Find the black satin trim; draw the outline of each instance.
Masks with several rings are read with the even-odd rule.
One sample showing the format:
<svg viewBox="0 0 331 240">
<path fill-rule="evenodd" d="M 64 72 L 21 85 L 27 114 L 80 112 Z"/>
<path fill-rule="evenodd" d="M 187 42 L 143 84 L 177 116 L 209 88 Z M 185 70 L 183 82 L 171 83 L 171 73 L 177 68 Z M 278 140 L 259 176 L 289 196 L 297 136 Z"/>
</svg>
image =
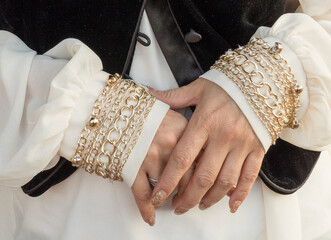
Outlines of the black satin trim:
<svg viewBox="0 0 331 240">
<path fill-rule="evenodd" d="M 58 163 L 52 168 L 48 170 L 43 171 L 38 174 L 31 180 L 26 184 L 21 187 L 24 193 L 25 193 L 32 197 L 36 197 L 41 195 L 53 186 L 63 181 L 73 174 L 77 169 L 77 168 L 72 166 L 70 162 L 64 158 L 61 157 Z"/>
<path fill-rule="evenodd" d="M 192 51 L 189 45 L 185 42 L 183 34 L 180 29 L 173 14 L 168 1 L 166 0 L 148 0 L 146 6 L 146 11 L 152 28 L 158 43 L 173 74 L 179 86 L 187 85 L 201 75 L 203 71 L 198 61 Z"/>
</svg>

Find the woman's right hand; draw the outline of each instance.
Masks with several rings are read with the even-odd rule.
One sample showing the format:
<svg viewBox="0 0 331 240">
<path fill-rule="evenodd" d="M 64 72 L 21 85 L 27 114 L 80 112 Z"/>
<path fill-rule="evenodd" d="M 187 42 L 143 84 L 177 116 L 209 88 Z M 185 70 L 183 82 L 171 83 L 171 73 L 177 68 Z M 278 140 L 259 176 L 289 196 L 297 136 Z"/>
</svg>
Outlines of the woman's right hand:
<svg viewBox="0 0 331 240">
<path fill-rule="evenodd" d="M 180 114 L 170 109 L 161 123 L 154 137 L 147 154 L 139 170 L 134 183 L 132 186 L 132 191 L 137 205 L 144 221 L 150 225 L 153 226 L 155 222 L 155 209 L 151 202 L 153 190 L 149 182 L 148 177 L 157 180 L 161 174 L 174 148 L 185 130 L 187 123 L 187 119 Z"/>
</svg>

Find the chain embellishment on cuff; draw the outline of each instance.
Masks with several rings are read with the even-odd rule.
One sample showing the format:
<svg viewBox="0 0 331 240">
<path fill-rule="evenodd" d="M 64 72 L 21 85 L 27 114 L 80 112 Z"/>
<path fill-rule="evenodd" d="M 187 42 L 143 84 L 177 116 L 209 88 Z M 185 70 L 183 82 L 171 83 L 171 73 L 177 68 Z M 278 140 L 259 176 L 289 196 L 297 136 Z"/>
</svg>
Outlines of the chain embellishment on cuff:
<svg viewBox="0 0 331 240">
<path fill-rule="evenodd" d="M 119 73 L 108 77 L 105 87 L 95 102 L 89 119 L 81 133 L 75 152 L 71 160 L 73 166 L 84 168 L 89 173 L 95 173 L 104 178 L 108 178 L 115 181 L 123 181 L 122 174 L 122 170 L 143 129 L 144 122 L 157 98 L 148 93 L 148 89 L 129 80 L 122 79 Z"/>
<path fill-rule="evenodd" d="M 246 46 L 242 46 L 234 50 L 230 50 L 220 57 L 211 68 L 222 72 L 237 85 L 243 93 L 255 112 L 268 130 L 272 138 L 273 145 L 278 138 L 281 131 L 284 127 L 289 127 L 294 129 L 299 127 L 299 123 L 295 116 L 300 105 L 299 94 L 303 91 L 303 87 L 298 85 L 290 67 L 287 62 L 280 54 L 283 48 L 282 44 L 277 42 L 272 47 L 262 39 L 252 39 Z M 267 82 L 265 76 L 267 76 L 273 81 Z"/>
</svg>

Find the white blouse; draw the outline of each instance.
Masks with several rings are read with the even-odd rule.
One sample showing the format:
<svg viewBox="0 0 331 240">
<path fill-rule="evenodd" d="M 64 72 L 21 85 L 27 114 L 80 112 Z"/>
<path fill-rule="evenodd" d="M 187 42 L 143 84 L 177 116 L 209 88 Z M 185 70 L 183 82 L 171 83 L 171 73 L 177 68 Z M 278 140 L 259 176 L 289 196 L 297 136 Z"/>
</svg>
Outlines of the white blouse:
<svg viewBox="0 0 331 240">
<path fill-rule="evenodd" d="M 200 212 L 197 208 L 182 216 L 174 216 L 169 203 L 157 212 L 157 225 L 151 229 L 141 220 L 129 188 L 132 184 L 157 129 L 168 109 L 166 105 L 158 101 L 147 118 L 141 136 L 123 170 L 124 179 L 127 185 L 117 182 L 112 184 L 99 177 L 87 174 L 82 170 L 76 171 L 73 175 L 38 198 L 31 198 L 21 192 L 20 187 L 42 170 L 54 166 L 60 156 L 71 158 L 81 131 L 90 114 L 90 109 L 103 87 L 107 74 L 102 71 L 102 63 L 95 53 L 78 40 L 72 39 L 65 40 L 43 55 L 38 55 L 13 34 L 0 30 L 0 134 L 0 231 L 6 239 L 89 239 L 93 238 L 140 239 L 240 239 L 244 236 L 248 239 L 310 239 L 315 238 L 331 230 L 331 225 L 310 226 L 306 231 L 305 220 L 313 216 L 308 214 L 303 217 L 299 215 L 310 207 L 306 200 L 300 203 L 300 193 L 289 196 L 283 196 L 273 193 L 257 180 L 247 200 L 235 215 L 230 215 L 225 198 L 210 210 Z M 255 35 L 269 42 L 280 41 L 285 47 L 283 55 L 288 60 L 297 79 L 305 88 L 305 92 L 301 96 L 301 107 L 299 113 L 301 125 L 297 130 L 284 129 L 281 134 L 282 138 L 298 146 L 314 150 L 324 150 L 329 148 L 331 143 L 330 105 L 331 101 L 331 57 L 329 57 L 331 50 L 331 0 L 311 0 L 302 2 L 297 14 L 285 14 L 270 28 L 260 28 Z M 176 88 L 177 84 L 163 56 L 151 29 L 146 15 L 144 15 L 140 30 L 150 36 L 152 44 L 147 48 L 137 44 L 130 74 L 137 82 L 162 90 Z M 237 103 L 246 116 L 266 150 L 271 144 L 270 136 L 241 93 L 223 74 L 214 70 L 210 70 L 202 76 L 215 82 L 225 89 Z M 318 218 L 325 222 L 327 217 L 331 218 L 331 209 L 323 208 L 325 216 Z M 309 188 L 303 188 L 301 196 L 307 197 Z M 320 171 L 330 170 L 331 165 L 326 164 Z M 324 184 L 330 181 L 320 180 Z M 331 199 L 331 193 L 325 197 Z"/>
</svg>

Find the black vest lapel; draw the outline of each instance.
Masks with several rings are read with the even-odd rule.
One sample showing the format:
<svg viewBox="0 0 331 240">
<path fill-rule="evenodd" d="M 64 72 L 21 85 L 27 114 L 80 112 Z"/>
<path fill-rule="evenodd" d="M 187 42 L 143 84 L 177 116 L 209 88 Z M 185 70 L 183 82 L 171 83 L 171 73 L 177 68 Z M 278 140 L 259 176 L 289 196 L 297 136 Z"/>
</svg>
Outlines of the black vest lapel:
<svg viewBox="0 0 331 240">
<path fill-rule="evenodd" d="M 174 17 L 168 0 L 156 0 L 158 1 L 148 0 L 146 6 L 146 10 L 149 20 L 158 43 L 177 82 L 179 86 L 187 85 L 201 75 L 203 71 L 188 43 L 184 41 L 184 37 Z"/>
</svg>

